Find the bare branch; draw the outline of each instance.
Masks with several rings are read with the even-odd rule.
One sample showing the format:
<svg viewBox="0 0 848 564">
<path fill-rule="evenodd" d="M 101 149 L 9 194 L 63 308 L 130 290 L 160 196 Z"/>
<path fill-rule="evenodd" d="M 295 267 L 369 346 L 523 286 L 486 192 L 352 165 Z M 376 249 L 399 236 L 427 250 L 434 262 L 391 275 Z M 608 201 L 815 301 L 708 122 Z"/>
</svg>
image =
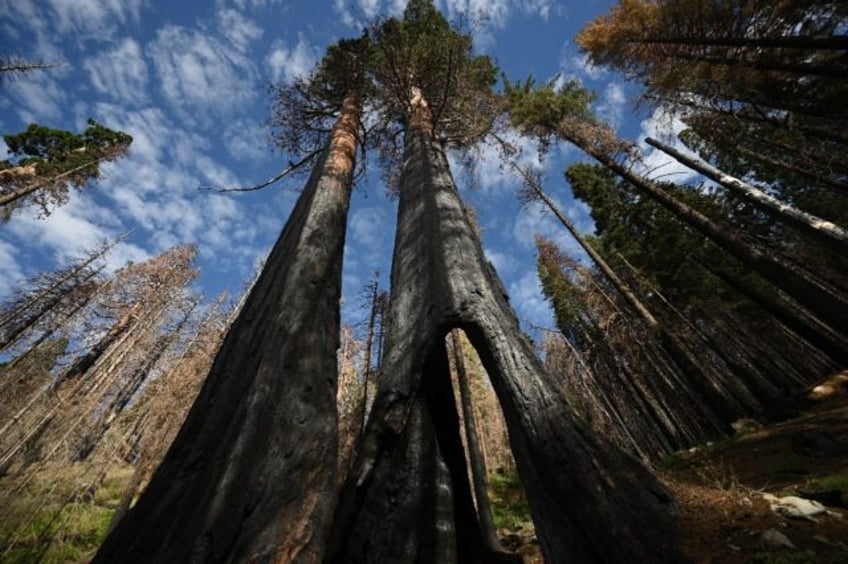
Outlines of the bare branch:
<svg viewBox="0 0 848 564">
<path fill-rule="evenodd" d="M 296 162 L 289 161 L 289 166 L 273 177 L 266 181 L 259 184 L 243 187 L 218 188 L 209 186 L 197 188 L 199 191 L 223 193 L 232 192 L 244 192 L 257 191 L 267 187 L 277 182 L 292 173 L 298 170 L 310 162 L 316 156 L 324 149 L 318 149 L 309 153 L 302 159 Z"/>
</svg>

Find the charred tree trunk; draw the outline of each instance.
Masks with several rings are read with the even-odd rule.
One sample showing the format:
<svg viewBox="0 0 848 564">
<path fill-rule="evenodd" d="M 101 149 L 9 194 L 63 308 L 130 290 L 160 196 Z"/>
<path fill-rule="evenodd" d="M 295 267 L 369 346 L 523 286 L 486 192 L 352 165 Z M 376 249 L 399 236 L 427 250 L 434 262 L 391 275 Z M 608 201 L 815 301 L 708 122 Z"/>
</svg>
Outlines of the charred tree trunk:
<svg viewBox="0 0 848 564">
<path fill-rule="evenodd" d="M 339 301 L 344 237 L 355 155 L 359 108 L 357 98 L 349 95 L 325 149 L 247 301 L 225 339 L 204 386 L 176 440 L 138 502 L 106 540 L 95 557 L 94 562 L 318 562 L 322 557 L 334 503 L 337 449 L 336 379 L 339 338 Z"/>
<path fill-rule="evenodd" d="M 408 498 L 416 493 L 397 489 L 397 477 L 412 474 L 401 455 L 409 445 L 408 437 L 421 415 L 423 390 L 433 385 L 427 370 L 450 328 L 463 328 L 480 356 L 502 406 L 519 472 L 525 486 L 539 537 L 548 562 L 639 561 L 663 562 L 680 560 L 672 515 L 673 499 L 651 474 L 634 459 L 593 435 L 572 415 L 559 383 L 546 371 L 519 328 L 499 280 L 491 270 L 464 213 L 443 151 L 425 124 L 411 118 L 406 134 L 406 153 L 400 193 L 398 224 L 393 262 L 390 336 L 387 343 L 384 375 L 361 449 L 340 501 L 347 510 L 338 515 L 333 537 L 337 555 L 352 561 L 377 561 L 370 548 L 388 539 L 407 541 L 433 530 L 433 521 L 420 520 L 418 506 Z M 421 543 L 393 561 L 421 561 L 425 558 Z M 377 534 L 371 547 L 352 541 Z"/>
</svg>

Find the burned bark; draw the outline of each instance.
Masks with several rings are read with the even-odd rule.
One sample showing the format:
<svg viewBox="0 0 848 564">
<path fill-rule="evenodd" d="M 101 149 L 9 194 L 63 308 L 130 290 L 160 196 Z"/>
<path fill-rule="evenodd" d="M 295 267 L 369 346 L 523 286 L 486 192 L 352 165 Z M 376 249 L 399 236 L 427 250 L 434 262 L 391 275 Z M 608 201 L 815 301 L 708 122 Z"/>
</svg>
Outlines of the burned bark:
<svg viewBox="0 0 848 564">
<path fill-rule="evenodd" d="M 397 453 L 408 447 L 408 438 L 424 407 L 422 398 L 431 376 L 426 370 L 449 329 L 462 328 L 479 354 L 503 409 L 518 470 L 525 486 L 541 544 L 548 562 L 635 561 L 668 562 L 682 559 L 675 545 L 672 497 L 638 461 L 595 436 L 573 417 L 560 385 L 545 369 L 519 328 L 499 281 L 489 266 L 465 216 L 442 149 L 426 128 L 411 119 L 406 134 L 405 165 L 401 182 L 398 223 L 393 262 L 390 325 L 383 378 L 359 456 L 339 502 L 346 508 L 337 518 L 333 538 L 337 558 L 349 561 L 377 561 L 377 552 L 366 544 L 350 541 L 372 534 L 401 541 L 417 537 L 434 526 L 434 521 L 417 521 L 415 504 L 407 502 L 414 492 L 389 489 L 384 481 L 424 470 L 410 470 Z M 421 545 L 403 554 L 402 561 L 422 561 Z M 393 504 L 385 496 L 392 491 L 402 498 Z"/>
<path fill-rule="evenodd" d="M 334 507 L 337 447 L 336 387 L 342 254 L 356 145 L 359 106 L 357 98 L 349 96 L 329 141 L 246 303 L 224 341 L 209 376 L 177 438 L 138 503 L 105 540 L 94 562 L 158 562 L 319 561 L 324 551 L 326 532 Z"/>
</svg>

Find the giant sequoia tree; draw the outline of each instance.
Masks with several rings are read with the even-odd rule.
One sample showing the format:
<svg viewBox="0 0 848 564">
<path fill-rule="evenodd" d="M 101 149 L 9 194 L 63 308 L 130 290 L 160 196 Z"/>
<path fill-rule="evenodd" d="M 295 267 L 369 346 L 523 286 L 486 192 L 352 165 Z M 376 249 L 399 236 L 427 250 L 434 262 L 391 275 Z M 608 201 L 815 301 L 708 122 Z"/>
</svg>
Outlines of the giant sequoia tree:
<svg viewBox="0 0 848 564">
<path fill-rule="evenodd" d="M 358 134 L 360 106 L 356 82 L 357 44 L 353 42 L 331 50 L 313 77 L 316 92 L 323 92 L 325 110 L 335 109 L 335 120 L 316 165 L 260 276 L 228 334 L 183 428 L 136 506 L 118 524 L 95 557 L 96 562 L 265 561 L 317 561 L 321 558 L 335 501 L 337 441 L 336 384 L 342 254 Z"/>
<path fill-rule="evenodd" d="M 487 561 L 493 556 L 484 554 L 459 437 L 458 417 L 450 386 L 445 336 L 453 328 L 462 328 L 481 357 L 503 408 L 519 473 L 523 479 L 541 542 L 548 561 L 677 560 L 667 492 L 635 461 L 593 435 L 576 420 L 563 397 L 560 384 L 546 372 L 519 328 L 498 279 L 488 264 L 461 203 L 445 157 L 443 140 L 463 140 L 474 136 L 444 127 L 461 125 L 463 114 L 489 103 L 488 94 L 494 71 L 486 60 L 473 56 L 469 39 L 456 34 L 428 2 L 410 2 L 402 21 L 389 20 L 378 30 L 376 75 L 383 93 L 393 101 L 395 115 L 404 133 L 404 166 L 401 174 L 398 224 L 393 261 L 389 324 L 382 379 L 360 451 L 343 492 L 333 534 L 332 559 L 355 561 Z"/>
</svg>

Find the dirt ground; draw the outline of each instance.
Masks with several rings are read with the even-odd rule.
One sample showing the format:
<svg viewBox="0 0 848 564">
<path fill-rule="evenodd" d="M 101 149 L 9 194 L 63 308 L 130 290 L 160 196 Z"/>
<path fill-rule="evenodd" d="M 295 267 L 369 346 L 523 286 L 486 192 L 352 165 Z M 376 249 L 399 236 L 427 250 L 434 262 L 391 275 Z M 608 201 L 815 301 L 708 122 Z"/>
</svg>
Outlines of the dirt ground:
<svg viewBox="0 0 848 564">
<path fill-rule="evenodd" d="M 663 462 L 662 479 L 678 498 L 684 551 L 696 563 L 848 563 L 848 400 L 847 381 L 842 381 L 827 397 L 806 401 L 795 400 L 792 411 L 797 416 L 782 422 L 745 432 L 720 443 L 674 455 Z M 773 512 L 764 494 L 783 496 L 791 495 L 820 501 L 826 508 L 827 512 L 807 519 L 789 518 Z"/>
<path fill-rule="evenodd" d="M 767 564 L 848 564 L 848 373 L 828 380 L 816 393 L 800 395 L 777 407 L 772 415 L 783 420 L 764 426 L 755 421 L 744 421 L 735 437 L 677 453 L 656 464 L 660 478 L 677 498 L 682 549 L 692 562 L 722 564 L 760 563 Z M 790 518 L 774 512 L 764 495 L 794 496 L 820 501 L 826 508 L 826 512 L 809 518 Z M 540 564 L 543 560 L 536 540 L 529 528 L 511 536 L 505 546 L 522 554 L 524 563 Z"/>
</svg>

